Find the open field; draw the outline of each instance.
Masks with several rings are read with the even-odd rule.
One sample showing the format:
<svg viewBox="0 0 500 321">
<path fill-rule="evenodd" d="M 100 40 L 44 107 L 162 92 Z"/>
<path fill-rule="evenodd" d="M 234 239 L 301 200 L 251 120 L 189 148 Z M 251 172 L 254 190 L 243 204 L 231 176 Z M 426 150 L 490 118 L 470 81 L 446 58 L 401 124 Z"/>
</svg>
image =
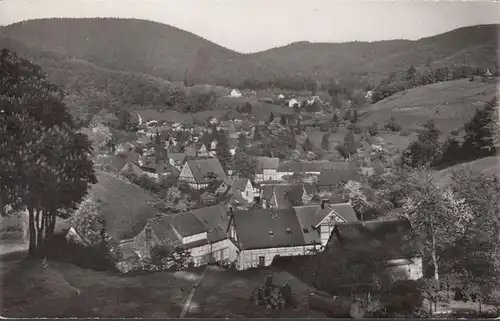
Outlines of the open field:
<svg viewBox="0 0 500 321">
<path fill-rule="evenodd" d="M 379 127 L 383 126 L 391 116 L 395 117 L 397 122 L 403 126 L 403 129 L 417 130 L 430 119 L 434 119 L 439 128 L 445 133 L 449 133 L 454 130 L 460 130 L 464 124 L 472 117 L 477 107 L 483 107 L 484 103 L 494 97 L 497 91 L 497 84 L 493 83 L 484 83 L 480 81 L 469 82 L 466 78 L 461 80 L 450 81 L 423 86 L 397 93 L 364 109 L 360 114 L 360 125 L 368 126 L 375 122 L 379 123 Z"/>
<path fill-rule="evenodd" d="M 451 183 L 450 174 L 455 170 L 460 167 L 464 166 L 468 167 L 473 170 L 487 175 L 496 174 L 500 173 L 500 156 L 493 156 L 489 157 L 483 158 L 471 162 L 457 165 L 438 171 L 434 175 L 436 182 L 440 186 L 445 186 Z"/>
<path fill-rule="evenodd" d="M 307 299 L 310 292 L 314 291 L 314 289 L 303 283 L 288 273 L 272 268 L 266 269 L 242 271 L 235 271 L 220 269 L 209 269 L 197 290 L 186 317 L 245 317 L 249 318 L 256 317 L 324 317 L 323 313 L 308 309 Z M 274 284 L 280 286 L 287 283 L 291 286 L 297 305 L 296 307 L 288 307 L 281 311 L 275 312 L 264 307 L 251 305 L 250 298 L 254 289 L 265 284 L 265 279 L 267 275 L 272 275 Z"/>
<path fill-rule="evenodd" d="M 130 276 L 122 276 L 109 272 L 98 272 L 91 270 L 83 269 L 71 264 L 51 261 L 46 269 L 39 268 L 39 262 L 29 261 L 18 261 L 22 256 L 10 254 L 1 257 L 0 276 L 4 281 L 2 295 L 3 307 L 2 316 L 7 317 L 156 317 L 178 317 L 182 309 L 183 304 L 192 286 L 199 277 L 199 273 L 183 272 L 161 272 L 149 274 Z"/>
</svg>

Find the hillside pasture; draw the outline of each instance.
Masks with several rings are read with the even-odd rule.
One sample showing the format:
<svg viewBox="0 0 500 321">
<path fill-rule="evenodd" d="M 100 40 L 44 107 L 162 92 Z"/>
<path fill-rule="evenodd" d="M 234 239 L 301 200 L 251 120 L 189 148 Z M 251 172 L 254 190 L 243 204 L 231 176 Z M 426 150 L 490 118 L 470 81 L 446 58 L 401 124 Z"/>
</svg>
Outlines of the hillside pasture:
<svg viewBox="0 0 500 321">
<path fill-rule="evenodd" d="M 255 117 L 258 120 L 268 120 L 271 112 L 276 116 L 283 114 L 290 114 L 294 111 L 287 107 L 260 101 L 253 97 L 240 97 L 236 98 L 230 97 L 219 97 L 217 100 L 215 109 L 211 110 L 202 111 L 194 113 L 185 113 L 173 110 L 157 108 L 153 109 L 143 109 L 133 110 L 132 112 L 139 114 L 144 121 L 155 119 L 159 121 L 165 121 L 182 123 L 185 122 L 204 121 L 211 117 L 221 118 L 229 112 L 230 117 L 234 117 L 242 119 L 249 117 L 237 111 L 238 107 L 243 107 L 247 102 L 251 104 L 252 108 L 251 116 Z"/>
<path fill-rule="evenodd" d="M 432 118 L 443 133 L 448 134 L 454 130 L 461 130 L 463 126 L 473 115 L 477 107 L 481 107 L 496 94 L 498 88 L 497 84 L 478 81 L 471 82 L 467 79 L 462 79 L 423 86 L 397 93 L 366 108 L 360 114 L 360 125 L 368 126 L 375 122 L 379 123 L 379 128 L 383 126 L 391 116 L 395 116 L 397 123 L 402 125 L 403 129 L 414 130 L 421 130 L 423 125 Z"/>
<path fill-rule="evenodd" d="M 452 181 L 450 176 L 453 171 L 461 167 L 466 167 L 474 171 L 481 173 L 485 175 L 491 175 L 500 173 L 500 156 L 491 156 L 466 163 L 457 165 L 438 171 L 434 172 L 434 177 L 436 184 L 443 187 L 453 182 Z"/>
</svg>

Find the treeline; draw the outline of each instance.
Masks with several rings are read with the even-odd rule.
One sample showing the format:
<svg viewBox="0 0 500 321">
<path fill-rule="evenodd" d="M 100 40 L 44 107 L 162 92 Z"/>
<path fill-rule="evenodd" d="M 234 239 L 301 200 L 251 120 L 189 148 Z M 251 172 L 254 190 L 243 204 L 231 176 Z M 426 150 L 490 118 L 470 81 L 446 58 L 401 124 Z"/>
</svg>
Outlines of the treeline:
<svg viewBox="0 0 500 321">
<path fill-rule="evenodd" d="M 465 66 L 446 67 L 442 67 L 434 69 L 430 66 L 426 66 L 421 68 L 416 68 L 412 66 L 406 71 L 399 74 L 391 73 L 388 78 L 383 80 L 374 88 L 372 96 L 372 102 L 374 103 L 390 96 L 398 92 L 425 85 L 446 81 L 468 78 L 474 76 L 483 76 L 486 70 L 486 68 L 468 66 L 464 65 Z M 496 70 L 491 70 L 493 75 L 496 75 Z"/>
</svg>

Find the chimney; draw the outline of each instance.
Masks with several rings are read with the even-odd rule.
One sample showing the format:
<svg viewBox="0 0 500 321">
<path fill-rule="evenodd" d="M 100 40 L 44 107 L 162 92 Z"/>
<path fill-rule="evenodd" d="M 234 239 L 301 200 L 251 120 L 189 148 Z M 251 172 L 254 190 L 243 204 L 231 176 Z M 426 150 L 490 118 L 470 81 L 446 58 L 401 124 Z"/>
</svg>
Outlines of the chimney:
<svg viewBox="0 0 500 321">
<path fill-rule="evenodd" d="M 325 205 L 330 204 L 330 201 L 327 199 L 323 199 L 321 202 L 321 208 L 324 209 L 325 209 Z"/>
</svg>

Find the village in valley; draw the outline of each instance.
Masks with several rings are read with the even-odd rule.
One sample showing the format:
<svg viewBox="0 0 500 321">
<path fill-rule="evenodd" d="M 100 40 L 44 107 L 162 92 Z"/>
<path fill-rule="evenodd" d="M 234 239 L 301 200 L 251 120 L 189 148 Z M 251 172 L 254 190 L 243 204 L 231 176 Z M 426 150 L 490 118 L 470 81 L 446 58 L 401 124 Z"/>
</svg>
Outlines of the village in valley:
<svg viewBox="0 0 500 321">
<path fill-rule="evenodd" d="M 199 79 L 183 70 L 163 79 L 157 74 L 122 67 L 98 56 L 76 55 L 74 41 L 64 36 L 66 25 L 78 30 L 78 38 L 91 31 L 85 19 L 38 19 L 0 27 L 0 129 L 2 152 L 0 159 L 1 230 L 2 245 L 0 275 L 3 279 L 2 315 L 8 317 L 352 317 L 498 317 L 500 302 L 500 260 L 496 253 L 500 226 L 499 128 L 498 69 L 494 49 L 490 59 L 476 60 L 467 55 L 432 62 L 415 58 L 410 64 L 370 78 L 369 70 L 326 76 L 273 76 L 265 80 L 245 76 L 244 81 L 219 80 L 223 72 Z M 63 36 L 39 37 L 34 30 L 56 26 Z M 136 19 L 95 19 L 94 23 L 112 26 Z M 496 34 L 496 24 L 490 29 L 470 29 L 482 35 Z M 58 50 L 50 51 L 40 44 L 58 43 Z M 250 69 L 252 65 L 239 57 L 238 63 Z"/>
</svg>

